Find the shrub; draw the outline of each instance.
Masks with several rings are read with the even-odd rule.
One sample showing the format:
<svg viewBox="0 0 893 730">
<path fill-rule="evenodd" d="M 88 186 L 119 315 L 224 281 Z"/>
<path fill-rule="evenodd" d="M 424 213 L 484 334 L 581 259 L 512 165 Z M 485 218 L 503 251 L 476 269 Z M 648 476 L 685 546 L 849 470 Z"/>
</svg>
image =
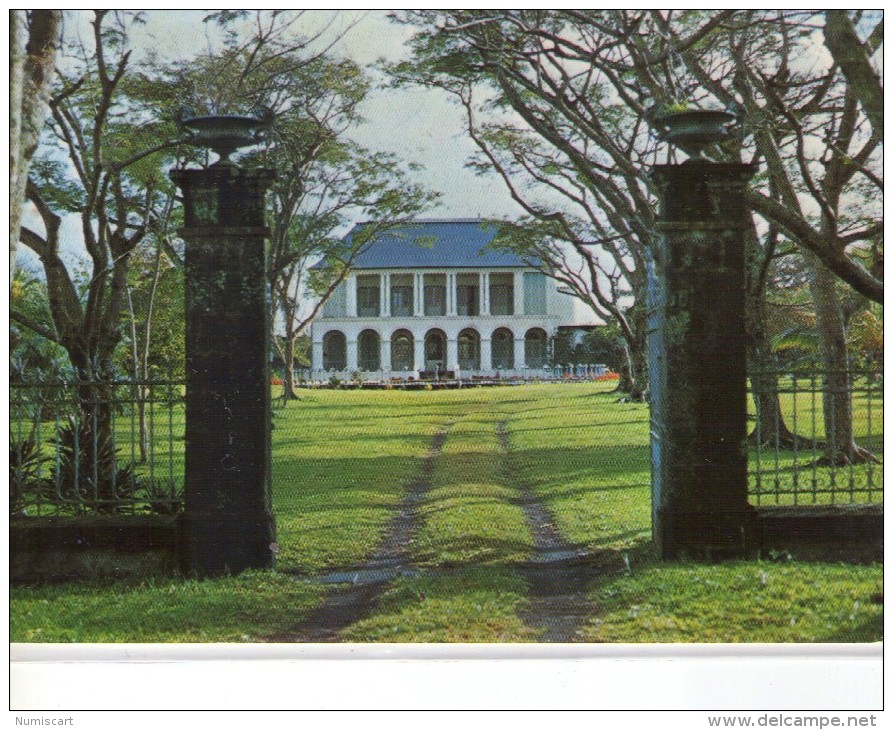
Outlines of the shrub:
<svg viewBox="0 0 893 730">
<path fill-rule="evenodd" d="M 92 509 L 101 513 L 118 513 L 124 510 L 121 502 L 133 500 L 141 486 L 132 462 L 120 467 L 117 463 L 116 452 L 111 435 L 92 428 L 89 419 L 79 420 L 69 415 L 67 425 L 60 429 L 54 441 L 58 454 L 58 465 L 54 478 L 60 489 L 61 497 L 76 510 Z"/>
<path fill-rule="evenodd" d="M 34 438 L 30 436 L 18 441 L 10 433 L 10 454 L 9 458 L 10 478 L 9 484 L 10 498 L 10 515 L 16 515 L 21 513 L 28 499 L 29 495 L 38 498 L 45 492 L 46 482 L 40 478 L 41 467 L 50 459 L 40 453 Z"/>
<path fill-rule="evenodd" d="M 147 479 L 141 486 L 140 498 L 147 502 L 148 511 L 154 514 L 169 515 L 177 514 L 183 510 L 185 499 L 182 487 L 174 489 L 173 493 L 166 484 Z"/>
</svg>

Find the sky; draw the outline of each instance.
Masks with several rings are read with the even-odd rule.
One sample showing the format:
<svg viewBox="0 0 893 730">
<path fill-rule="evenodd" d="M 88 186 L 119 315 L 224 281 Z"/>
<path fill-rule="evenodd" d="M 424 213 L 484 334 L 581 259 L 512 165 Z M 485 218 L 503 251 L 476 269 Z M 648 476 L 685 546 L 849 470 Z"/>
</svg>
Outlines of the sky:
<svg viewBox="0 0 893 730">
<path fill-rule="evenodd" d="M 440 92 L 419 87 L 415 89 L 374 89 L 360 108 L 366 122 L 351 133 L 356 141 L 375 151 L 394 153 L 406 162 L 419 163 L 423 169 L 412 173 L 415 180 L 428 188 L 442 193 L 439 204 L 426 212 L 425 217 L 448 218 L 516 218 L 522 211 L 511 199 L 501 180 L 495 177 L 483 178 L 464 168 L 464 164 L 477 148 L 465 134 L 461 109 Z M 311 35 L 328 26 L 320 42 L 342 36 L 332 48 L 332 53 L 347 57 L 369 69 L 379 58 L 397 62 L 406 54 L 405 43 L 412 34 L 412 30 L 387 20 L 387 11 L 308 11 L 300 18 L 301 30 Z M 176 60 L 212 48 L 218 43 L 213 24 L 203 23 L 203 10 L 151 10 L 145 12 L 146 24 L 137 28 L 130 36 L 135 60 L 153 51 L 161 59 Z M 65 38 L 89 40 L 92 13 L 88 11 L 66 11 L 64 28 Z M 68 252 L 68 260 L 73 262 L 82 248 L 78 221 L 72 216 L 63 222 L 61 233 L 63 250 Z M 26 255 L 26 266 L 32 269 L 36 261 Z M 32 215 L 30 224 L 40 226 Z"/>
</svg>

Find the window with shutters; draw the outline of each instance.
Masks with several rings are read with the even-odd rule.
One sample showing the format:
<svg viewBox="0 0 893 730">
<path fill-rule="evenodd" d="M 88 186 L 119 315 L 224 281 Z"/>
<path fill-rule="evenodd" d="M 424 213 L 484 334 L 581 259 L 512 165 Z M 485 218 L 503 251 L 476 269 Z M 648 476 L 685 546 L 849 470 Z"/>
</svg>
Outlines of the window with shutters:
<svg viewBox="0 0 893 730">
<path fill-rule="evenodd" d="M 376 317 L 380 316 L 380 277 L 377 275 L 362 275 L 357 277 L 357 313 L 359 317 Z"/>
<path fill-rule="evenodd" d="M 490 307 L 490 313 L 493 315 L 514 315 L 514 287 L 513 283 L 514 277 L 512 273 L 495 273 L 490 275 L 489 279 L 490 283 L 489 289 Z"/>
<path fill-rule="evenodd" d="M 446 276 L 443 274 L 424 274 L 424 314 L 427 316 L 444 316 L 446 313 Z"/>
</svg>

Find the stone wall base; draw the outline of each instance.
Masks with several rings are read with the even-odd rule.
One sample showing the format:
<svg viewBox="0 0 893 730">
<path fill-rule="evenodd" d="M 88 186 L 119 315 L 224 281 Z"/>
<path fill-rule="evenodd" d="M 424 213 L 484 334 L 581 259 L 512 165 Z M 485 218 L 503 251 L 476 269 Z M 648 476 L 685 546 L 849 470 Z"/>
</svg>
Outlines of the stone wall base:
<svg viewBox="0 0 893 730">
<path fill-rule="evenodd" d="M 762 556 L 769 557 L 773 552 L 787 553 L 794 559 L 883 561 L 883 504 L 865 504 L 861 505 L 839 505 L 777 506 L 757 507 L 758 539 Z"/>
<path fill-rule="evenodd" d="M 751 512 L 720 516 L 713 514 L 684 514 L 662 519 L 663 533 L 654 537 L 667 552 L 662 552 L 662 557 L 713 560 L 732 558 L 790 558 L 796 560 L 853 560 L 865 562 L 883 561 L 883 504 L 782 507 L 757 507 Z M 44 581 L 61 581 L 78 578 L 119 578 L 149 575 L 171 575 L 181 573 L 183 517 L 151 515 L 123 515 L 117 516 L 13 518 L 10 522 L 10 579 L 13 584 Z"/>
<path fill-rule="evenodd" d="M 714 560 L 755 555 L 757 551 L 756 534 L 756 515 L 753 510 L 744 509 L 734 512 L 700 512 L 660 510 L 654 525 L 654 536 L 661 558 L 669 560 L 683 559 Z"/>
<path fill-rule="evenodd" d="M 15 583 L 68 580 L 75 578 L 114 578 L 177 573 L 179 566 L 179 518 L 175 516 L 143 515 L 111 515 L 83 517 L 39 517 L 13 518 L 10 522 L 10 582 Z"/>
<path fill-rule="evenodd" d="M 661 557 L 668 560 L 681 559 L 706 560 L 771 558 L 785 555 L 797 560 L 838 560 L 883 561 L 883 504 L 851 505 L 761 506 L 747 511 L 724 513 L 679 513 L 661 512 L 654 535 Z"/>
</svg>

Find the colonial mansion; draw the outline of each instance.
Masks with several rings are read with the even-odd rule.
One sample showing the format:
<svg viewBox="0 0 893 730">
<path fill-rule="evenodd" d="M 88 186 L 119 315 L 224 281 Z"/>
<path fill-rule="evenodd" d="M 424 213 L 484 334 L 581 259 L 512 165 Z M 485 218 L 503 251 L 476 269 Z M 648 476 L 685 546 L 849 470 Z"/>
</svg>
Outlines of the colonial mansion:
<svg viewBox="0 0 893 730">
<path fill-rule="evenodd" d="M 550 340 L 560 326 L 580 324 L 573 297 L 560 292 L 555 281 L 530 267 L 516 254 L 487 247 L 497 233 L 494 225 L 478 220 L 453 219 L 449 220 L 422 220 L 389 231 L 370 241 L 356 258 L 348 277 L 337 287 L 311 326 L 313 379 L 361 377 L 365 379 L 507 377 L 547 375 Z"/>
</svg>

